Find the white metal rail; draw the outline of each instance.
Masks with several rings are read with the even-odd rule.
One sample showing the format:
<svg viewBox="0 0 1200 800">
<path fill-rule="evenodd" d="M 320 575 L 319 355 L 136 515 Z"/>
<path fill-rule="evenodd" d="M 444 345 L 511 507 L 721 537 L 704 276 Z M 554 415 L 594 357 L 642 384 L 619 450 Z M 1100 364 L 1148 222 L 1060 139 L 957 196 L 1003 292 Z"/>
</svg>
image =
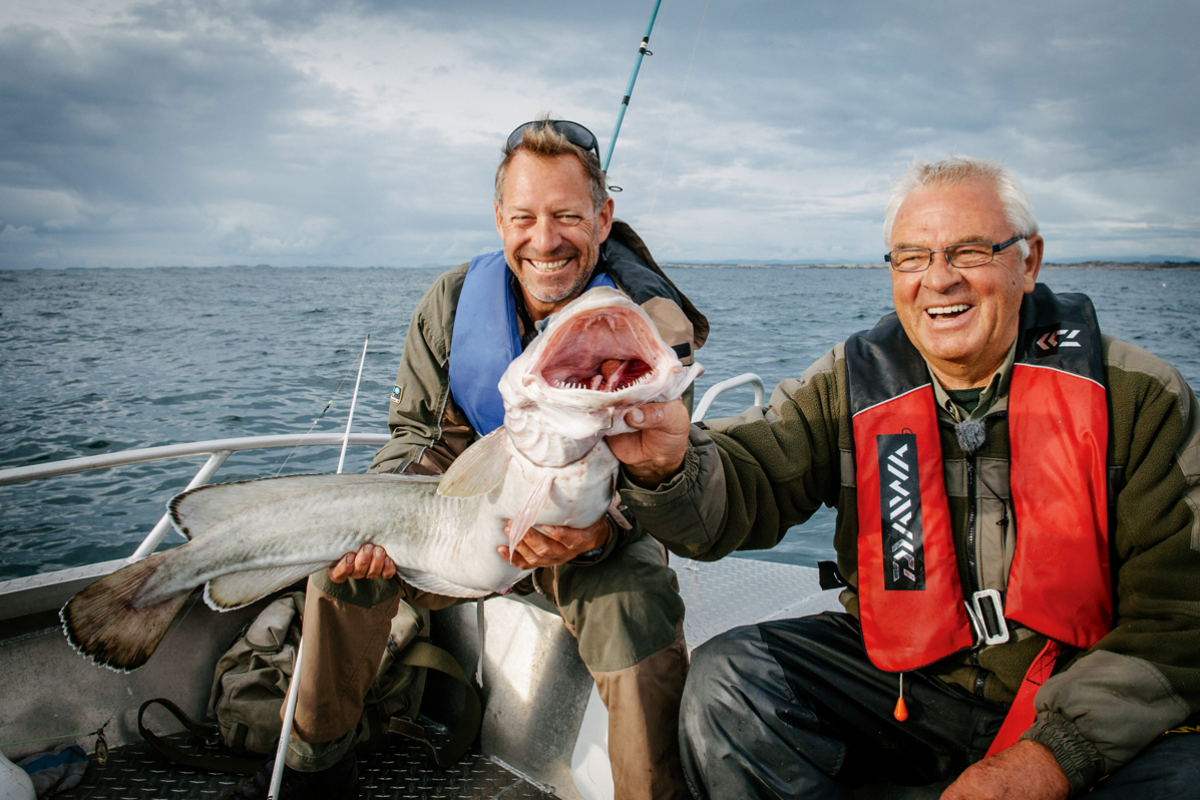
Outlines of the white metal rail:
<svg viewBox="0 0 1200 800">
<path fill-rule="evenodd" d="M 704 418 L 713 403 L 719 395 L 729 390 L 749 384 L 753 386 L 755 399 L 754 405 L 760 407 L 764 405 L 765 394 L 763 383 L 760 377 L 753 373 L 745 373 L 745 374 L 724 380 L 715 384 L 707 390 L 693 414 L 691 422 L 699 422 Z"/>
<path fill-rule="evenodd" d="M 78 458 L 0 470 L 0 486 L 33 480 L 139 463 L 201 455 L 210 455 L 208 459 L 185 488 L 191 489 L 208 483 L 230 455 L 235 451 L 304 446 L 340 446 L 347 440 L 349 444 L 381 446 L 389 440 L 389 435 L 364 433 L 345 435 L 342 431 L 311 434 L 291 434 L 233 438 L 135 449 L 96 456 Z M 129 561 L 139 560 L 151 554 L 171 528 L 169 513 L 164 515 L 130 557 Z"/>
</svg>

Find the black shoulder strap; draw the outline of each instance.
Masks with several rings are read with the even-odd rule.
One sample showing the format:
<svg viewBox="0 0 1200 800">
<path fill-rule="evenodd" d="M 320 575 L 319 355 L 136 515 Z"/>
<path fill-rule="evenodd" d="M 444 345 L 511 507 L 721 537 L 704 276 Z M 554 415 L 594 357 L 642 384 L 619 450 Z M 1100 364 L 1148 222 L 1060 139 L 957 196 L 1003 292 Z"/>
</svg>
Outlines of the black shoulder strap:
<svg viewBox="0 0 1200 800">
<path fill-rule="evenodd" d="M 1019 362 L 1056 369 L 1090 379 L 1105 386 L 1106 374 L 1102 354 L 1101 332 L 1093 304 L 1086 295 L 1073 293 L 1054 294 L 1046 285 L 1038 283 L 1033 292 L 1023 297 L 1016 357 Z"/>
<path fill-rule="evenodd" d="M 656 262 L 642 239 L 628 224 L 621 220 L 614 218 L 607 244 L 614 257 L 618 258 L 622 248 L 628 251 L 635 257 L 633 263 L 648 269 L 653 275 L 662 280 L 679 299 L 679 305 L 692 324 L 696 349 L 703 347 L 711 328 L 706 316 L 699 311 L 690 300 L 670 279 Z M 637 297 L 637 291 L 632 291 L 635 301 L 640 303 L 647 299 Z M 620 283 L 623 279 L 628 280 L 628 276 L 623 274 L 616 278 Z M 627 290 L 637 288 L 625 286 Z M 671 293 L 661 293 L 669 297 Z"/>
<path fill-rule="evenodd" d="M 873 328 L 852 335 L 845 341 L 845 361 L 852 416 L 865 410 L 930 382 L 929 373 L 924 361 L 907 336 L 895 313 L 882 318 Z"/>
<path fill-rule="evenodd" d="M 188 753 L 149 730 L 143 720 L 144 713 L 150 705 L 158 704 L 174 715 L 184 726 L 186 730 L 209 746 L 219 746 L 220 739 L 217 725 L 196 722 L 174 703 L 164 698 L 156 698 L 144 702 L 138 710 L 137 719 L 138 729 L 146 743 L 169 762 L 189 767 L 242 775 L 254 775 L 262 767 L 263 757 L 245 758 L 231 756 L 199 755 Z"/>
<path fill-rule="evenodd" d="M 409 666 L 429 668 L 444 673 L 462 685 L 465 693 L 462 715 L 449 740 L 439 748 L 430 742 L 421 726 L 398 717 L 391 718 L 389 730 L 419 741 L 428 747 L 437 766 L 444 769 L 458 761 L 478 735 L 482 720 L 481 704 L 477 693 L 457 662 L 450 653 L 425 641 L 416 640 L 405 648 L 398 662 Z M 243 758 L 232 756 L 198 755 L 186 752 L 152 732 L 144 723 L 143 716 L 149 706 L 158 704 L 174 715 L 187 731 L 207 745 L 220 745 L 218 725 L 196 722 L 174 703 L 166 698 L 154 698 L 143 703 L 137 714 L 138 729 L 144 740 L 167 761 L 189 767 L 242 775 L 255 775 L 263 764 L 263 757 Z"/>
<path fill-rule="evenodd" d="M 478 735 L 482 719 L 481 703 L 474 687 L 451 654 L 442 649 L 422 640 L 415 640 L 404 649 L 400 663 L 416 667 L 423 667 L 444 673 L 462 685 L 464 689 L 464 702 L 462 715 L 449 740 L 440 748 L 430 742 L 422 726 L 399 717 L 392 717 L 389 730 L 420 742 L 429 748 L 437 766 L 444 769 L 458 761 Z"/>
</svg>

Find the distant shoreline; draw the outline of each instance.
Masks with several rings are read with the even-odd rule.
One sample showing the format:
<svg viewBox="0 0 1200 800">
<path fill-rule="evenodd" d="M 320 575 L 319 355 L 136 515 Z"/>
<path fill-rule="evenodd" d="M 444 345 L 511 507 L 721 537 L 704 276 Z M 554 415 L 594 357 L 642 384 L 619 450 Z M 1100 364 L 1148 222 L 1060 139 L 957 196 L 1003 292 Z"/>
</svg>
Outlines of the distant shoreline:
<svg viewBox="0 0 1200 800">
<path fill-rule="evenodd" d="M 201 269 L 229 269 L 240 270 L 273 269 L 387 269 L 449 270 L 453 265 L 424 265 L 416 267 L 400 267 L 389 265 L 376 265 L 361 267 L 328 264 L 297 266 L 289 266 L 231 264 L 227 265 L 158 265 L 145 267 L 77 266 L 55 267 L 0 267 L 0 273 L 47 269 L 52 270 L 159 269 L 178 270 Z M 1126 262 L 1098 261 L 1071 263 L 1044 262 L 1042 268 L 1070 270 L 1187 271 L 1200 271 L 1200 261 Z M 802 264 L 772 263 L 701 263 L 659 262 L 659 267 L 683 269 L 886 269 L 887 265 L 883 263 L 862 264 L 856 263 L 806 263 Z"/>
<path fill-rule="evenodd" d="M 1103 270 L 1125 270 L 1140 271 L 1159 270 L 1182 271 L 1200 271 L 1200 261 L 1180 262 L 1125 262 L 1089 261 L 1074 263 L 1064 263 L 1044 262 L 1041 267 L 1048 269 Z M 887 269 L 887 263 L 868 264 L 846 263 L 814 264 L 710 264 L 660 263 L 660 267 L 669 268 L 694 269 L 723 269 L 727 268 L 744 269 Z"/>
</svg>

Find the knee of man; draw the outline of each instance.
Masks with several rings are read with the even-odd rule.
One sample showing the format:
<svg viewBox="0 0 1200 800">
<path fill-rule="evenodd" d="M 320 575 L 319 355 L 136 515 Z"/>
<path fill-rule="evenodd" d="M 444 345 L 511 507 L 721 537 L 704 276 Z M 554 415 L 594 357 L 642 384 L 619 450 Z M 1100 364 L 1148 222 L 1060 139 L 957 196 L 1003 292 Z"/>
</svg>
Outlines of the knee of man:
<svg viewBox="0 0 1200 800">
<path fill-rule="evenodd" d="M 683 706 L 693 712 L 698 712 L 705 707 L 716 706 L 731 709 L 744 704 L 745 699 L 738 687 L 741 683 L 740 679 L 751 666 L 750 662 L 757 659 L 760 649 L 763 645 L 756 626 L 745 626 L 730 630 L 713 638 L 698 647 L 692 652 L 690 669 L 684 691 Z"/>
<path fill-rule="evenodd" d="M 606 595 L 591 604 L 563 609 L 563 616 L 578 636 L 580 655 L 591 670 L 602 672 L 614 672 L 633 666 L 676 642 L 683 615 L 683 605 L 677 594 L 659 598 L 633 594 Z"/>
</svg>

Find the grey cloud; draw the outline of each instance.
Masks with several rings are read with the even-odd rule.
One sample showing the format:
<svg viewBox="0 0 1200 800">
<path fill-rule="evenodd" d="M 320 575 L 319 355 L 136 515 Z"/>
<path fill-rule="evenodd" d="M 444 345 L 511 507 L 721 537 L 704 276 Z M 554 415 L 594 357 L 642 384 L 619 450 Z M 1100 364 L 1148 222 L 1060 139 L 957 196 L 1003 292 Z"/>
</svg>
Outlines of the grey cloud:
<svg viewBox="0 0 1200 800">
<path fill-rule="evenodd" d="M 496 245 L 489 204 L 491 178 L 502 133 L 540 110 L 574 115 L 606 142 L 651 3 L 561 3 L 536 9 L 508 2 L 209 2 L 172 0 L 132 5 L 108 24 L 61 35 L 43 27 L 0 28 L 0 266 L 134 259 L 141 263 L 449 263 Z M 1134 255 L 1150 247 L 1200 256 L 1197 204 L 1200 56 L 1190 40 L 1200 18 L 1194 3 L 1170 2 L 1134 7 L 1111 0 L 1040 3 L 720 3 L 674 0 L 663 5 L 610 173 L 627 191 L 617 196 L 618 213 L 661 237 L 650 243 L 677 258 L 802 258 L 818 252 L 851 259 L 876 259 L 879 218 L 889 182 L 914 155 L 934 159 L 952 152 L 1000 158 L 1022 175 L 1066 256 Z M 376 125 L 358 92 L 309 67 L 302 43 L 329 31 L 348 37 L 342 60 L 389 84 L 390 120 Z M 355 30 L 452 43 L 465 54 L 432 52 L 407 75 L 368 62 L 380 54 L 354 50 Z M 482 89 L 468 97 L 407 94 L 408 81 L 451 90 Z M 483 107 L 494 94 L 521 107 Z"/>
</svg>

